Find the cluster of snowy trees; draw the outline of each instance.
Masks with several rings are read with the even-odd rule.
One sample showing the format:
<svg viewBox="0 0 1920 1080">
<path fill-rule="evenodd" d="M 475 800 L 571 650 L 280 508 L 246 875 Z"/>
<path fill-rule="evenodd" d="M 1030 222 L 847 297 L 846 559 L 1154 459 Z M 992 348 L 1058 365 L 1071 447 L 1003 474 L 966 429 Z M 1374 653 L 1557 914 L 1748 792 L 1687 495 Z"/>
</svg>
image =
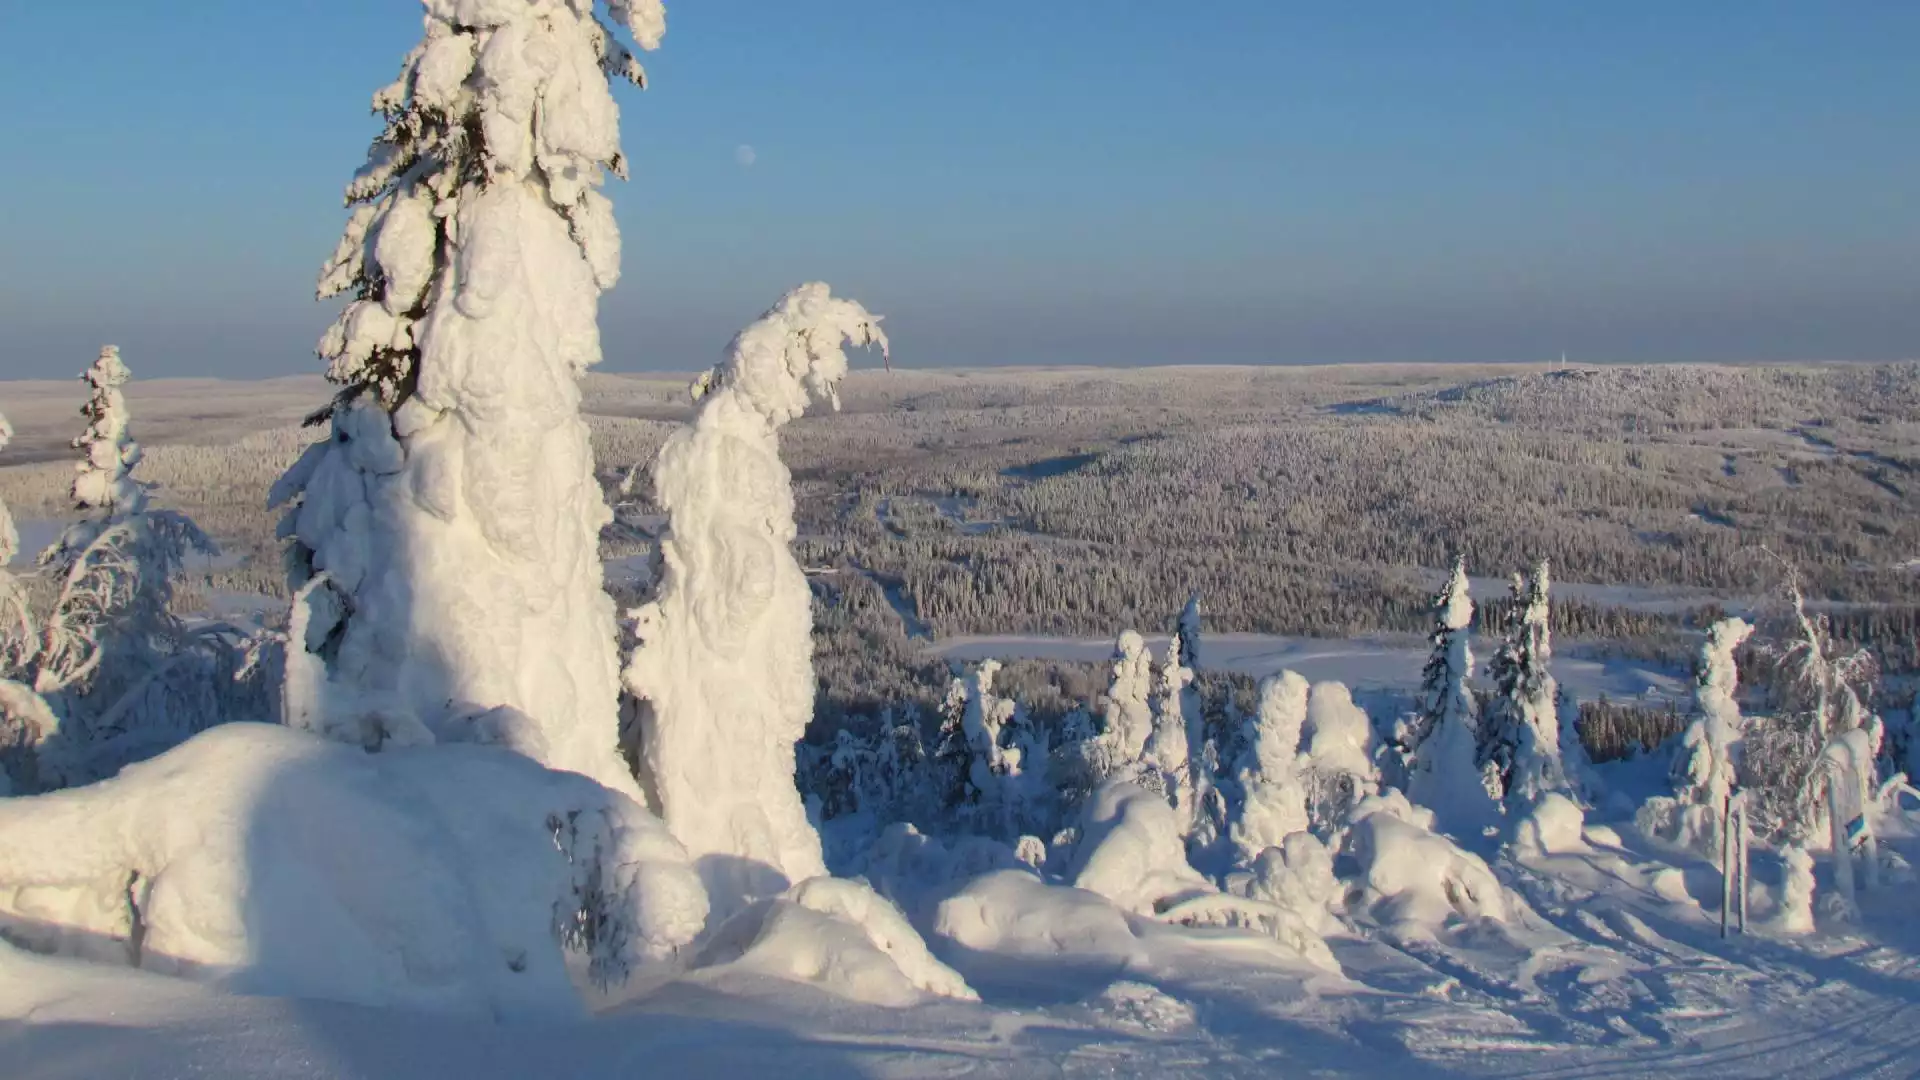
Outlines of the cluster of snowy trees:
<svg viewBox="0 0 1920 1080">
<path fill-rule="evenodd" d="M 1552 673 L 1551 569 L 1544 560 L 1512 578 L 1505 601 L 1492 607 L 1500 632 L 1492 658 L 1478 670 L 1470 645 L 1476 622 L 1464 558 L 1429 604 L 1432 653 L 1413 709 L 1371 718 L 1338 682 L 1313 685 L 1289 671 L 1262 681 L 1252 704 L 1235 694 L 1231 679 L 1197 677 L 1200 633 L 1197 601 L 1188 603 L 1157 659 L 1134 631 L 1119 635 L 1104 691 L 1045 720 L 995 684 L 1002 665 L 989 659 L 952 678 L 929 753 L 918 709 L 888 709 L 877 726 L 854 721 L 834 728 L 830 743 L 803 748 L 802 782 L 816 815 L 853 830 L 907 819 L 939 832 L 976 833 L 1042 851 L 1077 840 L 1074 823 L 1092 794 L 1114 780 L 1134 784 L 1165 800 L 1179 829 L 1190 866 L 1223 884 L 1302 831 L 1334 844 L 1355 806 L 1385 790 L 1400 790 L 1429 826 L 1460 838 L 1562 836 L 1607 795 L 1581 736 L 1581 704 L 1560 689 Z M 1870 653 L 1836 639 L 1826 618 L 1809 612 L 1791 567 L 1779 631 L 1753 649 L 1766 676 L 1751 717 L 1742 717 L 1737 674 L 1753 626 L 1727 617 L 1707 628 L 1697 645 L 1696 692 L 1683 729 L 1652 752 L 1672 760 L 1674 797 L 1655 799 L 1639 816 L 1646 830 L 1718 859 L 1728 796 L 1742 791 L 1756 833 L 1782 849 L 1794 874 L 1788 928 L 1812 925 L 1793 913 L 1811 903 L 1811 857 L 1828 831 L 1822 754 L 1846 731 L 1865 732 L 1876 784 L 1904 768 L 1904 752 L 1869 709 L 1877 673 Z"/>
</svg>

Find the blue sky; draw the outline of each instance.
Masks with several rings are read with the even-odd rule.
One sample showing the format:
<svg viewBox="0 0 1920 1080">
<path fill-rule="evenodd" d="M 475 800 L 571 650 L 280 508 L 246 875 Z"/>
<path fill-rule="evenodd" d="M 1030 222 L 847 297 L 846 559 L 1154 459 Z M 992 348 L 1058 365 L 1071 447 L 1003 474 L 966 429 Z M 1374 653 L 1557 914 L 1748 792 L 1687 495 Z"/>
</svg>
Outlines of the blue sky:
<svg viewBox="0 0 1920 1080">
<path fill-rule="evenodd" d="M 1541 360 L 1564 350 L 1584 360 L 1884 359 L 1920 356 L 1920 5 L 1909 0 L 1550 3 L 1045 0 L 685 1 L 672 5 L 665 47 L 646 59 L 654 87 L 621 94 L 632 183 L 612 185 L 625 237 L 625 278 L 601 304 L 608 370 L 689 369 L 711 362 L 732 332 L 793 283 L 820 277 L 886 315 L 902 364 Z M 310 350 L 330 312 L 312 299 L 313 276 L 343 221 L 338 195 L 375 129 L 366 104 L 419 33 L 418 7 L 406 0 L 214 0 L 15 3 L 0 5 L 0 230 L 0 375 L 70 375 L 113 340 L 141 375 L 274 375 L 319 370 Z"/>
</svg>

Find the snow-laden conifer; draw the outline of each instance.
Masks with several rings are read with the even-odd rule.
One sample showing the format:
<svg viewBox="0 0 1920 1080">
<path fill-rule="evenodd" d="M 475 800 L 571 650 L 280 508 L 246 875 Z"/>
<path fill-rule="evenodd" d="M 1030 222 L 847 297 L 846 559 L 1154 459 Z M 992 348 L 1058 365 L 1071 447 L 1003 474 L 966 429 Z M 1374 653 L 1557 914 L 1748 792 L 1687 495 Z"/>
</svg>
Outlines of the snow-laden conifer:
<svg viewBox="0 0 1920 1080">
<path fill-rule="evenodd" d="M 1151 658 L 1144 640 L 1136 631 L 1128 630 L 1120 634 L 1115 647 L 1103 714 L 1105 734 L 1112 745 L 1112 752 L 1120 763 L 1140 762 L 1153 729 L 1153 676 Z"/>
<path fill-rule="evenodd" d="M 601 182 L 626 171 L 610 79 L 644 80 L 637 62 L 587 0 L 427 0 L 423 37 L 404 60 L 399 77 L 373 97 L 385 125 L 346 191 L 348 225 L 319 278 L 319 295 L 350 297 L 318 348 L 338 393 L 326 411 L 331 437 L 308 450 L 277 484 L 270 502 L 290 506 L 282 523 L 306 631 L 289 649 L 288 721 L 365 745 L 476 737 L 506 743 L 541 761 L 638 794 L 617 749 L 619 681 L 614 612 L 603 590 L 597 538 L 610 515 L 594 475 L 587 429 L 579 414 L 579 377 L 600 359 L 596 298 L 617 280 L 621 240 Z M 641 48 L 654 48 L 665 29 L 659 0 L 611 0 L 606 10 Z"/>
<path fill-rule="evenodd" d="M 1558 686 L 1551 672 L 1550 583 L 1548 563 L 1540 561 L 1529 576 L 1513 575 L 1502 641 L 1488 667 L 1496 693 L 1482 721 L 1477 760 L 1484 771 L 1490 767 L 1509 812 L 1524 813 L 1548 793 L 1577 794 L 1562 761 L 1560 704 Z"/>
<path fill-rule="evenodd" d="M 39 787 L 84 782 L 110 773 L 127 760 L 156 753 L 216 720 L 211 696 L 202 691 L 183 701 L 168 691 L 191 687 L 191 676 L 208 662 L 214 643 L 190 634 L 171 610 L 173 580 L 192 553 L 214 554 L 214 543 L 184 514 L 149 506 L 149 488 L 133 475 L 142 453 L 131 433 L 131 416 L 121 389 L 131 375 L 115 347 L 107 346 L 83 375 L 90 394 L 81 411 L 88 425 L 71 445 L 82 453 L 70 494 L 79 517 L 38 559 L 56 582 L 51 604 L 37 619 L 17 593 L 11 604 L 5 675 L 21 685 L 7 695 L 17 708 L 38 716 Z"/>
<path fill-rule="evenodd" d="M 1701 645 L 1695 671 L 1692 716 L 1676 750 L 1672 772 L 1679 814 L 1677 839 L 1717 850 L 1726 801 L 1736 782 L 1744 724 L 1736 697 L 1738 670 L 1734 654 L 1754 631 L 1742 618 L 1724 618 L 1711 625 Z"/>
<path fill-rule="evenodd" d="M 1168 644 L 1164 660 L 1157 673 L 1152 700 L 1154 716 L 1152 732 L 1146 748 L 1146 760 L 1159 781 L 1159 787 L 1174 807 L 1184 835 L 1195 821 L 1195 792 L 1193 780 L 1192 753 L 1185 714 L 1188 695 L 1194 676 L 1182 663 L 1180 637 L 1176 634 Z"/>
<path fill-rule="evenodd" d="M 734 338 L 722 363 L 693 384 L 696 412 L 691 422 L 668 437 L 652 469 L 655 497 L 668 520 L 659 540 L 662 571 L 655 599 L 634 613 L 638 643 L 626 670 L 626 683 L 647 706 L 642 718 L 642 768 L 668 826 L 702 865 L 719 912 L 825 872 L 820 840 L 806 816 L 794 782 L 795 748 L 812 714 L 815 697 L 811 594 L 791 547 L 796 534 L 791 476 L 779 455 L 778 431 L 816 400 L 838 406 L 836 387 L 848 370 L 842 344 L 886 346 L 877 318 L 853 301 L 833 297 L 825 284 L 798 286 Z"/>
<path fill-rule="evenodd" d="M 1434 629 L 1429 637 L 1433 650 L 1424 672 L 1418 711 L 1404 723 L 1400 738 L 1402 750 L 1410 759 L 1408 797 L 1433 811 L 1443 827 L 1470 835 L 1493 823 L 1498 809 L 1487 790 L 1475 758 L 1479 719 L 1468 681 L 1474 665 L 1470 644 L 1474 614 L 1464 559 L 1457 560 L 1447 582 L 1433 600 Z"/>
<path fill-rule="evenodd" d="M 1240 763 L 1238 779 L 1243 795 L 1238 817 L 1229 829 L 1238 865 L 1250 867 L 1265 849 L 1282 845 L 1288 835 L 1308 829 L 1308 800 L 1300 748 L 1309 709 L 1309 683 L 1299 674 L 1289 671 L 1261 680 L 1247 759 Z"/>
</svg>

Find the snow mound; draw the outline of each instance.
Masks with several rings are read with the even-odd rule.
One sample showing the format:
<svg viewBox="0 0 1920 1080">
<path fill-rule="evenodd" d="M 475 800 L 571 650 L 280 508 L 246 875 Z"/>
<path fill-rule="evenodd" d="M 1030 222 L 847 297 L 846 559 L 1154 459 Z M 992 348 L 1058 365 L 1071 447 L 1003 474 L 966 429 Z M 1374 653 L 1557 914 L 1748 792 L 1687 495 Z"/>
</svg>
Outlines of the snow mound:
<svg viewBox="0 0 1920 1080">
<path fill-rule="evenodd" d="M 1124 911 L 1155 916 L 1186 900 L 1216 892 L 1212 885 L 1188 864 L 1181 828 L 1174 811 L 1164 798 L 1126 781 L 1114 781 L 1101 786 L 1085 804 L 1080 825 L 1080 839 L 1069 876 L 1074 886 L 1108 899 Z"/>
<path fill-rule="evenodd" d="M 1583 835 L 1584 815 L 1577 803 L 1563 793 L 1551 792 L 1541 797 L 1531 811 L 1515 825 L 1514 844 L 1519 851 L 1546 854 L 1566 854 L 1588 851 L 1589 847 Z"/>
<path fill-rule="evenodd" d="M 1149 984 L 1128 981 L 1114 983 L 1106 988 L 1094 1002 L 1095 1008 L 1117 1026 L 1154 1033 L 1173 1033 L 1188 1030 L 1196 1025 L 1197 1015 L 1192 1006 Z"/>
<path fill-rule="evenodd" d="M 1393 791 L 1363 801 L 1357 809 L 1348 847 L 1360 865 L 1361 904 L 1374 918 L 1404 937 L 1421 937 L 1455 918 L 1506 920 L 1506 911 L 1502 888 L 1484 861 L 1431 830 L 1431 812 L 1411 806 L 1399 792 Z"/>
<path fill-rule="evenodd" d="M 701 954 L 699 967 L 722 966 L 777 978 L 813 983 L 836 996 L 867 1004 L 895 1007 L 915 1005 L 932 996 L 974 1001 L 979 999 L 960 975 L 939 961 L 897 907 L 863 882 L 817 876 L 778 896 L 751 904 L 720 927 Z"/>
<path fill-rule="evenodd" d="M 939 905 L 933 924 L 934 934 L 976 951 L 1028 957 L 1098 958 L 1124 965 L 1143 958 L 1142 948 L 1125 915 L 1104 898 L 1081 889 L 1046 884 L 1028 872 L 1003 870 L 978 877 Z"/>
<path fill-rule="evenodd" d="M 577 774 L 556 772 L 496 747 L 454 746 L 371 754 L 277 726 L 236 723 L 208 730 L 178 748 L 93 786 L 0 802 L 0 931 L 25 947 L 228 984 L 242 991 L 497 1016 L 578 1014 L 582 1003 L 569 966 L 604 986 L 634 974 L 663 974 L 704 925 L 707 901 L 684 851 L 640 805 Z"/>
</svg>

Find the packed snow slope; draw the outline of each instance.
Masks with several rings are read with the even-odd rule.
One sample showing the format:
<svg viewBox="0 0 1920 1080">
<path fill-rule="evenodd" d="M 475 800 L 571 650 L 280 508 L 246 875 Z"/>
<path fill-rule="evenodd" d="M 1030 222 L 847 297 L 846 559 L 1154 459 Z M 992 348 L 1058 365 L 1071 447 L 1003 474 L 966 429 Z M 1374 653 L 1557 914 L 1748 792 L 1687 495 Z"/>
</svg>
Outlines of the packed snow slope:
<svg viewBox="0 0 1920 1080">
<path fill-rule="evenodd" d="M 299 998 L 255 996 L 142 972 L 0 949 L 0 1074 L 12 1078 L 268 1077 L 469 1078 L 780 1074 L 786 1076 L 1284 1076 L 1771 1077 L 1910 1076 L 1920 1069 L 1920 933 L 1908 889 L 1866 894 L 1858 925 L 1825 922 L 1811 938 L 1779 938 L 1766 929 L 1779 866 L 1756 862 L 1755 932 L 1723 941 L 1718 935 L 1718 876 L 1706 862 L 1631 838 L 1624 823 L 1490 861 L 1505 890 L 1508 923 L 1452 921 L 1428 937 L 1403 937 L 1362 921 L 1328 940 L 1343 975 L 1321 971 L 1252 934 L 1179 928 L 1121 912 L 1093 895 L 1007 869 L 944 886 L 911 914 L 938 954 L 980 992 L 981 1002 L 932 999 L 903 1007 L 868 1006 L 737 963 L 707 968 L 581 1022 L 508 1023 Z M 1911 860 L 1920 848 L 1903 821 L 1882 830 Z"/>
</svg>

